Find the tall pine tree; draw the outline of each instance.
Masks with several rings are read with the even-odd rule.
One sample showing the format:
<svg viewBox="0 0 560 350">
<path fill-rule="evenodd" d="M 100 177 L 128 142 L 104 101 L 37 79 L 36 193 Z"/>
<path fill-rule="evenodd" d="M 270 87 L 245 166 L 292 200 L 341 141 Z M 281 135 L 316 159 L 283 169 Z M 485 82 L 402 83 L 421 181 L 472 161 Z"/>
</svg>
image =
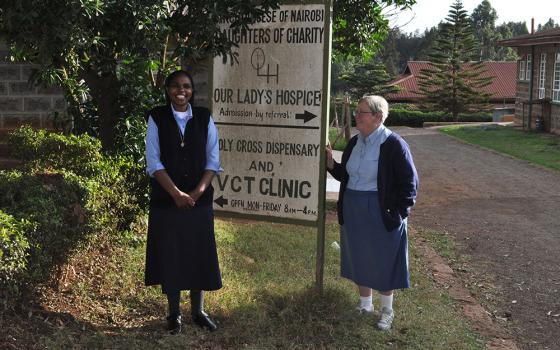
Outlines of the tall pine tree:
<svg viewBox="0 0 560 350">
<path fill-rule="evenodd" d="M 433 50 L 429 55 L 430 67 L 421 71 L 419 78 L 419 93 L 425 96 L 425 104 L 431 108 L 436 108 L 452 114 L 456 122 L 460 113 L 487 103 L 490 94 L 484 92 L 483 88 L 492 82 L 492 77 L 484 77 L 485 69 L 482 61 L 474 62 L 478 55 L 476 43 L 473 34 L 470 20 L 460 0 L 457 1 L 452 5 L 445 22 L 440 25 L 440 30 L 434 43 Z"/>
</svg>

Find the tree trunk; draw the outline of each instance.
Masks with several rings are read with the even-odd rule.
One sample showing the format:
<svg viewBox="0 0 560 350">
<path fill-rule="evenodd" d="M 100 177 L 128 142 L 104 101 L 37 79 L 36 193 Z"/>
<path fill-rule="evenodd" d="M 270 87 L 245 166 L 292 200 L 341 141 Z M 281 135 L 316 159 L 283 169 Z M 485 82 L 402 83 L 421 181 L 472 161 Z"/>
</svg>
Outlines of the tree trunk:
<svg viewBox="0 0 560 350">
<path fill-rule="evenodd" d="M 121 111 L 118 104 L 119 88 L 119 82 L 115 73 L 113 72 L 99 76 L 94 70 L 88 70 L 84 76 L 85 81 L 90 89 L 91 95 L 94 102 L 98 106 L 99 122 L 99 137 L 101 141 L 103 150 L 109 152 L 115 151 L 116 127 Z"/>
</svg>

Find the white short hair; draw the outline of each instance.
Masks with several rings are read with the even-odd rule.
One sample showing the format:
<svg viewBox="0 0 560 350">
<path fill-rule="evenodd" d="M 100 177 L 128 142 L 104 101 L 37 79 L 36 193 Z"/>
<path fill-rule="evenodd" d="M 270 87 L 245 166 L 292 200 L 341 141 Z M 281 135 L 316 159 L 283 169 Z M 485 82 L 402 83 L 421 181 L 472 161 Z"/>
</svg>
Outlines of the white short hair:
<svg viewBox="0 0 560 350">
<path fill-rule="evenodd" d="M 364 95 L 359 101 L 359 103 L 366 102 L 371 111 L 374 113 L 382 112 L 382 124 L 388 116 L 389 108 L 388 103 L 382 96 L 372 95 Z"/>
</svg>

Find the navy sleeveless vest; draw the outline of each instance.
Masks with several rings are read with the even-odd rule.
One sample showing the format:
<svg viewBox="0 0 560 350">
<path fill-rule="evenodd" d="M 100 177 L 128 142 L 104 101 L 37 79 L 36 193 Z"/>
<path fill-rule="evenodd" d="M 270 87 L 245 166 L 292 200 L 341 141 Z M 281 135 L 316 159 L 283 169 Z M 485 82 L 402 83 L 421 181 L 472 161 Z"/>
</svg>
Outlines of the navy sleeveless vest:
<svg viewBox="0 0 560 350">
<path fill-rule="evenodd" d="M 193 117 L 187 122 L 183 139 L 184 144 L 181 148 L 181 134 L 170 105 L 156 107 L 149 111 L 147 115 L 151 116 L 158 128 L 161 161 L 171 179 L 180 190 L 187 193 L 193 190 L 201 180 L 206 167 L 206 149 L 210 111 L 203 107 L 192 107 Z M 151 190 L 150 205 L 160 207 L 176 206 L 173 199 L 154 178 L 150 178 Z M 196 206 L 212 205 L 213 189 L 211 184 L 198 200 Z"/>
</svg>

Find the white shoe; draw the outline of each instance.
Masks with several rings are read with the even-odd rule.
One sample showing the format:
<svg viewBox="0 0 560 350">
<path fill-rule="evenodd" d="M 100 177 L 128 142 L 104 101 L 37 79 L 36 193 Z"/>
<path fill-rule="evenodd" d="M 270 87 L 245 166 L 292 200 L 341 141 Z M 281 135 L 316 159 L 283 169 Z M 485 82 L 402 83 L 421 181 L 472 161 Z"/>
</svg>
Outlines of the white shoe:
<svg viewBox="0 0 560 350">
<path fill-rule="evenodd" d="M 381 315 L 380 319 L 377 324 L 378 329 L 383 330 L 381 331 L 386 331 L 391 329 L 392 321 L 393 323 L 394 315 L 393 310 L 389 310 L 385 307 L 383 307 L 381 311 Z"/>
<path fill-rule="evenodd" d="M 374 309 L 373 306 L 370 308 L 369 309 L 361 306 L 362 305 L 359 305 L 354 308 L 360 313 L 372 314 L 374 313 Z"/>
</svg>

